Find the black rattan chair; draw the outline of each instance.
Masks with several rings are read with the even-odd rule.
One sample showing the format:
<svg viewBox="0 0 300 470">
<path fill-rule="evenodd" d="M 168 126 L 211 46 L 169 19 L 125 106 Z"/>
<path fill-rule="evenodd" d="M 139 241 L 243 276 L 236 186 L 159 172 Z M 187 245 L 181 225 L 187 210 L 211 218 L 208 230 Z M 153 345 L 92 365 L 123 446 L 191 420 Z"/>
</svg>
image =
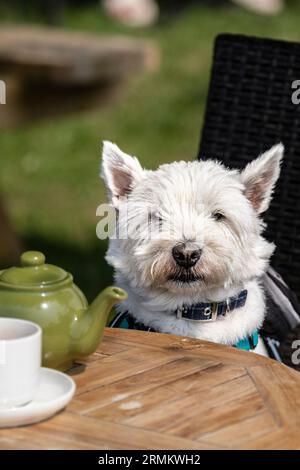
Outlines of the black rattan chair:
<svg viewBox="0 0 300 470">
<path fill-rule="evenodd" d="M 291 100 L 292 90 L 292 82 L 300 78 L 300 44 L 235 35 L 223 34 L 216 39 L 212 73 L 199 154 L 203 158 L 215 157 L 221 160 L 229 166 L 239 168 L 277 142 L 282 141 L 286 148 L 286 154 L 279 183 L 271 206 L 265 217 L 268 223 L 267 238 L 276 242 L 277 249 L 272 260 L 273 265 L 300 298 L 300 105 L 294 105 Z"/>
<path fill-rule="evenodd" d="M 292 104 L 292 84 L 294 80 L 300 80 L 300 44 L 282 41 L 236 35 L 223 34 L 217 37 L 215 44 L 213 64 L 205 117 L 198 158 L 218 158 L 230 167 L 240 168 L 263 151 L 280 141 L 284 143 L 286 152 L 281 175 L 272 204 L 265 217 L 268 224 L 266 237 L 276 243 L 277 249 L 272 259 L 272 264 L 300 299 L 300 105 Z"/>
</svg>

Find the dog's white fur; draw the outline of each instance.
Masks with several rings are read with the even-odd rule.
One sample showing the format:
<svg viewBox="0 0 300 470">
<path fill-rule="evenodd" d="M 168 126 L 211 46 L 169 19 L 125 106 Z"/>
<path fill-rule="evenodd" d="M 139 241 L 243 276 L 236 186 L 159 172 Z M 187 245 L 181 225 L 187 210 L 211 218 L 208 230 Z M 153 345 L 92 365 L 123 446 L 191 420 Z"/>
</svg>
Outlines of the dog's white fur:
<svg viewBox="0 0 300 470">
<path fill-rule="evenodd" d="M 212 160 L 187 162 L 183 161 L 162 165 L 155 171 L 144 170 L 137 159 L 122 152 L 115 144 L 104 141 L 102 167 L 102 175 L 109 191 L 110 202 L 121 214 L 124 195 L 134 208 L 129 220 L 124 221 L 120 215 L 120 223 L 141 227 L 140 236 L 126 239 L 111 238 L 106 260 L 115 268 L 115 282 L 127 291 L 128 299 L 118 307 L 120 311 L 129 311 L 139 321 L 159 331 L 198 338 L 231 345 L 250 334 L 262 325 L 265 309 L 264 296 L 259 279 L 267 267 L 275 246 L 262 237 L 264 226 L 260 216 L 269 206 L 275 184 L 279 176 L 283 150 L 282 144 L 276 145 L 253 161 L 241 172 L 225 168 L 221 163 Z M 174 311 L 180 306 L 203 302 L 222 301 L 244 289 L 249 290 L 245 306 L 231 312 L 226 316 L 209 323 L 197 322 L 176 318 Z M 195 280 L 191 282 L 181 282 L 178 278 L 178 268 L 172 256 L 172 247 L 179 242 L 191 243 L 202 250 L 201 258 L 192 270 Z M 154 238 L 147 237 L 148 220 L 144 214 L 149 211 L 153 220 L 159 220 L 160 224 L 154 224 Z M 225 218 L 216 221 L 216 213 L 221 213 Z"/>
</svg>

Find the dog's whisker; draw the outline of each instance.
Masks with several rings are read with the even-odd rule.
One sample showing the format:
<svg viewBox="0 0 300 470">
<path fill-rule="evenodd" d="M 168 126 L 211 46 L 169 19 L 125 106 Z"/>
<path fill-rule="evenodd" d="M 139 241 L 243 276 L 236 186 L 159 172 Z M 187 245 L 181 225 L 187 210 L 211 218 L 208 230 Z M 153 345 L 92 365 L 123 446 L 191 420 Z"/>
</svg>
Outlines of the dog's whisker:
<svg viewBox="0 0 300 470">
<path fill-rule="evenodd" d="M 155 266 L 156 266 L 159 260 L 159 258 L 158 258 L 154 260 L 151 266 L 150 273 L 152 280 L 154 281 L 155 278 L 154 273 Z"/>
</svg>

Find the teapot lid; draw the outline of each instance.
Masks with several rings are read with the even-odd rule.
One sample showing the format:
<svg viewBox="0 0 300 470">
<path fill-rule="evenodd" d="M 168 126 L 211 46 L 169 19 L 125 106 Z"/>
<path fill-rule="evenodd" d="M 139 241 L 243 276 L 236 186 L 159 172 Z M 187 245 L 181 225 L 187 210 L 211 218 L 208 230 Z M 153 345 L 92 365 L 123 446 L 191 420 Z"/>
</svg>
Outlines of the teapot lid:
<svg viewBox="0 0 300 470">
<path fill-rule="evenodd" d="M 20 259 L 21 263 L 21 267 L 12 267 L 5 270 L 0 273 L 0 282 L 12 287 L 29 288 L 36 288 L 34 287 L 42 288 L 50 286 L 53 287 L 64 281 L 68 280 L 68 281 L 72 280 L 72 276 L 61 268 L 49 264 L 45 264 L 45 257 L 43 253 L 36 251 L 27 251 L 22 254 Z"/>
</svg>

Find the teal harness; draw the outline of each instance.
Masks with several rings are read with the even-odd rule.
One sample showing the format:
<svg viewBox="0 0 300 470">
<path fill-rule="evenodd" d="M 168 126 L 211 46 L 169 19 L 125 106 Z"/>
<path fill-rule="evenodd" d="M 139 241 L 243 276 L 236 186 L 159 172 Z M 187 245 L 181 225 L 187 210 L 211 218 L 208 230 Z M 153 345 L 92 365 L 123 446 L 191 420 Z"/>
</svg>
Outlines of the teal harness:
<svg viewBox="0 0 300 470">
<path fill-rule="evenodd" d="M 157 331 L 152 328 L 150 328 L 141 323 L 136 321 L 128 312 L 124 312 L 116 315 L 109 325 L 110 327 L 114 327 L 128 329 L 157 332 Z M 255 349 L 258 343 L 258 331 L 254 331 L 253 334 L 239 341 L 234 347 L 244 350 L 249 351 Z"/>
<path fill-rule="evenodd" d="M 255 349 L 256 345 L 257 347 L 259 336 L 257 329 L 252 335 L 245 338 L 239 341 L 235 346 L 236 348 L 248 351 L 251 350 Z"/>
</svg>

